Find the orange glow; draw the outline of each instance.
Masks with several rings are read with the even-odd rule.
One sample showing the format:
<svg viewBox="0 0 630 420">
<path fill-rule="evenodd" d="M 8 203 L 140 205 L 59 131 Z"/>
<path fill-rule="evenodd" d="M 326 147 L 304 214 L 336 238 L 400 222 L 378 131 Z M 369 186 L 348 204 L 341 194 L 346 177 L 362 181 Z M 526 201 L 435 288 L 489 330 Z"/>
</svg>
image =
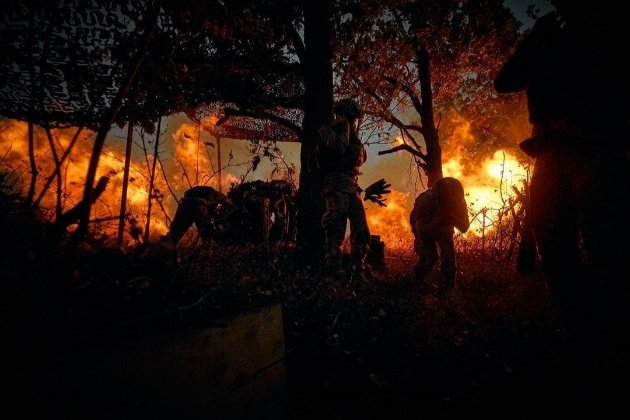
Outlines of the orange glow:
<svg viewBox="0 0 630 420">
<path fill-rule="evenodd" d="M 381 236 L 381 240 L 385 242 L 387 251 L 402 252 L 409 252 L 413 239 L 409 217 L 413 204 L 414 198 L 411 193 L 405 193 L 397 191 L 393 191 L 385 197 L 387 198 L 387 207 L 381 207 L 377 204 L 372 202 L 368 202 L 366 211 L 367 219 L 371 234 Z"/>
<path fill-rule="evenodd" d="M 522 183 L 527 177 L 527 170 L 510 151 L 498 149 L 481 161 L 471 161 L 464 147 L 477 141 L 471 131 L 471 123 L 460 116 L 455 116 L 452 121 L 455 127 L 450 138 L 445 139 L 443 154 L 443 175 L 457 177 L 463 184 L 472 222 L 471 227 L 465 238 L 491 234 L 495 227 L 499 212 L 513 196 L 512 186 L 522 187 Z M 208 116 L 197 125 L 187 122 L 182 123 L 160 139 L 160 161 L 156 169 L 155 188 L 158 199 L 153 201 L 151 220 L 151 234 L 154 238 L 166 232 L 177 207 L 176 197 L 181 197 L 185 190 L 195 185 L 208 185 L 218 189 L 216 145 L 212 132 L 218 120 L 217 116 Z M 386 197 L 387 208 L 370 202 L 366 203 L 368 221 L 372 234 L 380 235 L 388 251 L 411 251 L 413 241 L 408 217 L 418 193 L 394 191 Z M 105 220 L 98 228 L 112 238 L 116 235 L 122 187 L 125 140 L 109 139 L 100 160 L 96 178 L 109 175 L 110 181 L 105 191 L 93 206 L 91 219 Z M 28 153 L 28 127 L 26 123 L 13 120 L 1 120 L 0 125 L 0 157 L 3 171 L 11 173 L 18 181 L 13 187 L 25 195 L 28 189 L 30 179 Z M 82 199 L 84 181 L 91 153 L 94 133 L 84 129 L 63 168 L 63 210 L 67 211 Z M 141 226 L 145 227 L 149 180 L 149 172 L 153 158 L 150 154 L 146 157 L 138 147 L 133 148 L 127 203 L 127 211 Z M 39 173 L 35 197 L 39 195 L 47 179 L 54 172 L 54 164 L 44 129 L 34 127 L 35 152 Z M 67 149 L 76 129 L 56 129 L 52 131 L 59 156 Z M 45 216 L 53 220 L 56 197 L 56 181 L 52 183 L 41 201 Z M 221 176 L 223 191 L 228 191 L 232 183 L 237 183 L 241 180 L 225 170 Z M 144 135 L 149 152 L 153 151 L 155 135 Z M 402 144 L 404 139 L 399 135 L 391 142 L 394 146 Z M 163 178 L 166 173 L 169 185 Z"/>
<path fill-rule="evenodd" d="M 197 142 L 197 127 L 183 123 L 175 132 L 172 139 L 164 138 L 160 139 L 161 156 L 166 165 L 163 171 L 174 175 L 169 178 L 171 188 L 178 197 L 198 179 L 198 183 L 212 185 L 214 171 L 211 164 L 211 153 L 206 152 L 206 145 L 203 140 Z M 119 141 L 108 141 L 100 158 L 97 170 L 97 180 L 102 176 L 109 176 L 108 186 L 92 208 L 91 219 L 102 220 L 98 229 L 113 239 L 117 234 L 124 166 L 124 154 L 125 140 Z M 11 173 L 18 181 L 13 188 L 26 195 L 30 179 L 30 166 L 28 156 L 28 123 L 12 120 L 2 120 L 0 124 L 0 159 L 3 155 L 2 170 Z M 84 184 L 92 148 L 93 131 L 83 130 L 73 149 L 63 165 L 63 187 L 62 201 L 63 211 L 69 210 L 82 199 Z M 138 221 L 140 226 L 145 226 L 148 197 L 150 167 L 154 157 L 150 154 L 146 157 L 136 149 L 132 154 L 127 199 L 127 213 Z M 155 194 L 161 197 L 161 206 L 154 198 L 151 217 L 151 236 L 155 237 L 168 232 L 166 212 L 170 218 L 174 215 L 177 203 L 170 193 L 158 162 L 154 183 Z M 55 168 L 45 131 L 36 125 L 34 132 L 34 150 L 39 172 L 36 185 L 35 198 L 39 195 Z M 69 145 L 77 129 L 51 129 L 57 151 L 60 157 Z M 40 204 L 47 219 L 54 220 L 57 184 L 55 179 L 43 197 Z M 238 180 L 232 174 L 224 174 L 223 179 L 225 185 Z M 216 118 L 204 119 L 204 124 L 216 123 Z M 146 135 L 145 140 L 154 142 L 156 137 Z M 171 139 L 174 143 L 174 148 L 166 145 Z M 191 184 L 187 182 L 184 172 L 188 174 Z M 173 153 L 166 153 L 165 149 L 172 149 Z M 154 149 L 151 142 L 148 149 Z"/>
<path fill-rule="evenodd" d="M 472 226 L 463 238 L 473 238 L 491 234 L 496 228 L 500 212 L 506 211 L 510 199 L 514 198 L 513 186 L 522 189 L 523 183 L 528 177 L 526 165 L 520 162 L 514 154 L 507 150 L 499 149 L 481 161 L 471 162 L 464 147 L 477 141 L 471 131 L 471 122 L 456 114 L 452 119 L 455 126 L 451 137 L 444 142 L 448 146 L 443 149 L 443 175 L 458 178 L 464 187 Z M 395 191 L 387 196 L 387 209 L 371 203 L 367 206 L 367 215 L 372 234 L 378 234 L 386 243 L 386 249 L 395 252 L 412 251 L 413 238 L 409 222 L 409 217 L 416 195 Z M 403 141 L 398 135 L 392 145 L 396 146 Z"/>
</svg>

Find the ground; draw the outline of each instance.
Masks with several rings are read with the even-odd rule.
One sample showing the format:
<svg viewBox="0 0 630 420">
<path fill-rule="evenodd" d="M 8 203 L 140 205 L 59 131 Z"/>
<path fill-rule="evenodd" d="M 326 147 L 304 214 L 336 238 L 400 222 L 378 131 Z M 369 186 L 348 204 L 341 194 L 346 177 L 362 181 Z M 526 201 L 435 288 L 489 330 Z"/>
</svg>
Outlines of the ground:
<svg viewBox="0 0 630 420">
<path fill-rule="evenodd" d="M 28 217 L 9 220 L 6 211 L 3 221 L 3 306 L 9 354 L 7 377 L 21 408 L 47 418 L 56 418 L 55 414 L 37 411 L 38 398 L 52 386 L 43 373 L 56 356 L 71 357 L 76 337 L 101 340 L 190 325 L 216 325 L 231 317 L 281 303 L 285 338 L 286 396 L 281 415 L 289 419 L 401 419 L 414 418 L 447 419 L 474 416 L 489 418 L 548 418 L 571 412 L 584 414 L 594 390 L 586 366 L 591 366 L 580 346 L 590 346 L 561 320 L 550 302 L 547 287 L 538 275 L 518 275 L 512 261 L 476 251 L 460 252 L 457 286 L 453 291 L 442 291 L 438 272 L 422 283 L 412 279 L 413 256 L 387 257 L 384 271 L 374 271 L 365 282 L 326 279 L 316 267 L 296 267 L 291 246 L 282 245 L 268 253 L 267 248 L 253 244 L 237 247 L 214 244 L 178 248 L 178 260 L 173 259 L 173 249 L 137 247 L 122 251 L 98 241 L 73 248 L 66 237 L 51 233 L 46 225 Z"/>
</svg>

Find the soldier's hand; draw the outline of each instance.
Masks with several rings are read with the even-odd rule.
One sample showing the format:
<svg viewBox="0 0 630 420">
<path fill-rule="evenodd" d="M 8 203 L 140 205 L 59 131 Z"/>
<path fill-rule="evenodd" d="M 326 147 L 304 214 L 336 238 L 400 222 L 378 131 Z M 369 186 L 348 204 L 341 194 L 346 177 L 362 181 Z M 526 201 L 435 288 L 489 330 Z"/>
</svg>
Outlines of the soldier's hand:
<svg viewBox="0 0 630 420">
<path fill-rule="evenodd" d="M 384 207 L 388 206 L 385 204 L 386 199 L 380 198 L 380 196 L 378 197 L 369 197 L 368 199 L 376 203 L 381 207 Z"/>
<path fill-rule="evenodd" d="M 369 186 L 365 190 L 364 201 L 370 200 L 376 203 L 382 207 L 386 207 L 385 200 L 382 196 L 391 192 L 390 188 L 391 184 L 387 183 L 383 177 Z"/>
</svg>

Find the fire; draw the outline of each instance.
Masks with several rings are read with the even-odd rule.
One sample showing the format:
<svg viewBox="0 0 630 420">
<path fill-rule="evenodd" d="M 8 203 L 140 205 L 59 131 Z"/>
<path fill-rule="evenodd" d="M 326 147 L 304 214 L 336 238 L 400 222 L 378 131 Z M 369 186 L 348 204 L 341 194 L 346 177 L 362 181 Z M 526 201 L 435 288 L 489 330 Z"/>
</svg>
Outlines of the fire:
<svg viewBox="0 0 630 420">
<path fill-rule="evenodd" d="M 184 191 L 192 185 L 212 185 L 215 181 L 211 147 L 200 137 L 198 127 L 184 123 L 174 131 L 172 139 L 160 138 L 160 159 L 157 163 L 154 182 L 154 194 L 151 215 L 151 237 L 167 233 L 170 218 L 174 215 L 177 202 L 171 191 L 178 197 L 182 197 Z M 124 165 L 124 141 L 108 141 L 98 163 L 97 179 L 106 175 L 109 179 L 108 186 L 92 207 L 91 220 L 100 220 L 99 229 L 112 239 L 116 236 L 120 206 Z M 26 195 L 30 181 L 30 165 L 28 157 L 28 123 L 12 120 L 2 120 L 0 124 L 0 155 L 3 171 L 13 179 L 13 189 Z M 62 167 L 62 210 L 67 211 L 82 199 L 84 183 L 91 154 L 94 132 L 83 130 Z M 135 218 L 139 226 L 145 227 L 149 190 L 150 170 L 153 160 L 152 154 L 155 138 L 146 138 L 152 142 L 147 145 L 147 155 L 134 151 L 130 165 L 130 177 L 127 196 L 127 211 L 129 216 Z M 34 152 L 38 169 L 35 198 L 41 193 L 48 178 L 54 173 L 55 167 L 46 133 L 42 128 L 35 126 L 34 131 Z M 43 196 L 40 203 L 44 216 L 49 220 L 53 221 L 57 192 L 56 178 Z M 69 146 L 77 129 L 51 129 L 55 146 L 59 157 Z M 223 181 L 226 187 L 238 180 L 233 174 L 224 174 Z M 203 122 L 204 127 L 217 122 L 216 117 L 208 117 Z M 162 173 L 171 174 L 167 181 Z"/>
<path fill-rule="evenodd" d="M 479 164 L 474 165 L 466 157 L 465 146 L 474 143 L 476 139 L 471 132 L 471 123 L 459 115 L 455 115 L 452 122 L 456 125 L 451 136 L 446 143 L 451 146 L 442 153 L 447 158 L 442 165 L 444 176 L 450 176 L 459 179 L 464 188 L 471 218 L 471 226 L 466 236 L 481 236 L 492 232 L 500 221 L 500 215 L 509 204 L 510 199 L 514 197 L 513 187 L 521 189 L 523 184 L 528 178 L 527 167 L 512 152 L 502 149 L 496 150 L 491 156 L 486 158 Z"/>
<path fill-rule="evenodd" d="M 476 139 L 471 130 L 471 122 L 456 114 L 451 121 L 454 125 L 451 136 L 446 139 L 443 154 L 444 160 L 442 165 L 443 175 L 458 178 L 464 187 L 471 221 L 471 228 L 462 238 L 473 238 L 491 234 L 496 229 L 514 196 L 513 186 L 522 190 L 523 182 L 528 179 L 527 167 L 511 151 L 502 149 L 496 150 L 480 163 L 469 159 L 466 147 L 475 143 Z M 371 203 L 367 207 L 367 218 L 372 233 L 379 235 L 386 242 L 387 251 L 408 253 L 412 250 L 413 238 L 409 221 L 409 215 L 417 194 L 405 193 L 393 190 L 388 196 L 387 207 L 383 208 Z M 402 138 L 399 134 L 391 145 L 396 146 L 402 143 Z"/>
<path fill-rule="evenodd" d="M 165 168 L 172 178 L 171 183 L 177 189 L 182 191 L 195 185 L 206 185 L 219 189 L 219 178 L 216 176 L 218 172 L 216 142 L 209 134 L 218 121 L 218 117 L 212 115 L 203 119 L 198 125 L 183 122 L 172 135 L 174 150 L 170 164 Z M 231 184 L 241 182 L 238 178 L 232 174 L 223 172 L 221 178 L 221 190 L 226 191 L 230 188 Z"/>
<path fill-rule="evenodd" d="M 516 158 L 513 154 L 503 150 L 498 150 L 492 156 L 484 161 L 479 171 L 471 176 L 461 178 L 466 193 L 472 218 L 470 233 L 479 236 L 491 231 L 498 220 L 499 213 L 509 205 L 509 200 L 515 196 L 511 186 L 520 188 L 528 176 L 526 168 Z"/>
<path fill-rule="evenodd" d="M 471 131 L 471 123 L 460 116 L 454 116 L 451 136 L 445 140 L 443 170 L 444 175 L 458 178 L 464 186 L 472 222 L 468 237 L 486 235 L 492 232 L 513 195 L 512 186 L 521 187 L 521 183 L 529 177 L 526 168 L 510 150 L 497 150 L 480 163 L 471 161 L 465 148 L 476 141 Z M 151 214 L 151 236 L 160 235 L 166 232 L 176 209 L 178 199 L 185 190 L 195 185 L 209 185 L 218 189 L 216 140 L 211 135 L 219 118 L 210 115 L 198 124 L 184 122 L 160 139 L 160 156 L 155 173 L 153 202 Z M 372 233 L 379 236 L 386 242 L 388 251 L 410 252 L 413 241 L 409 218 L 417 193 L 394 191 L 386 197 L 387 207 L 379 207 L 376 203 L 367 202 L 367 219 Z M 107 189 L 94 205 L 91 220 L 106 221 L 98 225 L 100 230 L 114 238 L 117 230 L 123 177 L 125 141 L 109 139 L 100 161 L 96 177 L 108 176 L 110 180 Z M 1 120 L 0 125 L 0 159 L 3 171 L 14 178 L 13 188 L 26 195 L 30 179 L 30 166 L 28 156 L 28 127 L 26 123 L 13 120 Z M 137 146 L 132 154 L 127 200 L 127 213 L 143 228 L 146 224 L 149 184 L 155 137 L 145 133 L 146 156 Z M 67 160 L 63 163 L 62 206 L 65 212 L 82 200 L 85 175 L 88 167 L 94 133 L 83 129 Z M 35 199 L 39 195 L 55 168 L 46 133 L 41 127 L 34 127 L 34 151 L 39 172 L 36 186 Z M 76 129 L 53 129 L 54 145 L 60 156 L 69 147 Z M 53 221 L 57 186 L 55 179 L 40 202 L 46 217 Z M 231 184 L 240 181 L 234 174 L 224 172 L 221 178 L 222 190 L 227 191 Z M 394 145 L 403 144 L 400 134 L 394 141 Z"/>
<path fill-rule="evenodd" d="M 385 242 L 387 251 L 402 252 L 408 252 L 410 251 L 413 240 L 409 218 L 413 204 L 414 198 L 412 194 L 393 190 L 386 198 L 387 207 L 380 207 L 377 203 L 368 202 L 366 213 L 368 223 L 372 235 L 381 235 L 381 240 Z"/>
</svg>

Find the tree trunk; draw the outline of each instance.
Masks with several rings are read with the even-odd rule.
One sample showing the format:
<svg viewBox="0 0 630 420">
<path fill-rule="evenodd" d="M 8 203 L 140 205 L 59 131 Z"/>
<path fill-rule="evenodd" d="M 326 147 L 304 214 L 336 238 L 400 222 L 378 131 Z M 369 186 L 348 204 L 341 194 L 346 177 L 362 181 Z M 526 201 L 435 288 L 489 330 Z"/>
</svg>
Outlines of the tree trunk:
<svg viewBox="0 0 630 420">
<path fill-rule="evenodd" d="M 159 147 L 160 134 L 161 128 L 161 117 L 158 118 L 157 131 L 153 159 L 151 172 L 150 174 L 150 178 L 148 204 L 145 233 L 145 243 L 148 243 L 150 238 L 150 226 L 152 203 L 152 199 L 154 186 L 156 163 L 158 159 Z"/>
<path fill-rule="evenodd" d="M 133 124 L 130 120 L 128 124 L 128 129 L 126 147 L 123 179 L 121 201 L 119 217 L 119 223 L 117 240 L 117 244 L 119 247 L 123 245 L 123 238 L 126 214 L 126 207 L 129 175 L 131 156 L 133 133 Z"/>
<path fill-rule="evenodd" d="M 35 82 L 35 72 L 33 60 L 33 34 L 34 28 L 32 12 L 29 18 L 28 35 L 28 50 L 30 65 L 29 70 L 30 92 L 29 117 L 28 126 L 28 150 L 31 173 L 31 176 L 29 188 L 27 195 L 27 203 L 30 205 L 33 201 L 38 173 L 34 152 L 34 130 L 33 123 L 36 99 Z"/>
<path fill-rule="evenodd" d="M 27 195 L 27 201 L 29 204 L 33 202 L 33 198 L 35 193 L 35 189 L 38 173 L 34 152 L 34 129 L 32 121 L 28 121 L 28 149 L 29 159 L 31 171 L 31 176 L 29 188 Z"/>
<path fill-rule="evenodd" d="M 323 230 L 321 226 L 322 204 L 320 192 L 321 189 L 319 171 L 315 164 L 313 156 L 318 128 L 330 122 L 332 117 L 333 93 L 331 1 L 326 0 L 321 2 L 305 2 L 305 23 L 304 27 L 305 51 L 305 59 L 302 63 L 305 81 L 305 110 L 302 125 L 301 149 L 300 160 L 301 165 L 298 198 L 297 244 L 299 261 L 307 265 L 313 265 L 321 261 L 323 253 Z"/>
<path fill-rule="evenodd" d="M 435 182 L 443 177 L 442 164 L 442 159 L 439 134 L 435 123 L 433 110 L 431 81 L 430 64 L 430 60 L 428 52 L 424 46 L 420 44 L 420 48 L 416 51 L 420 83 L 422 105 L 420 113 L 421 121 L 424 130 L 423 134 L 425 141 L 427 151 L 425 160 L 427 165 L 428 186 L 431 187 Z"/>
<path fill-rule="evenodd" d="M 85 198 L 79 202 L 76 206 L 61 215 L 61 217 L 56 221 L 54 226 L 60 231 L 66 228 L 77 221 L 85 211 L 85 207 L 87 207 L 96 201 L 106 188 L 110 178 L 102 175 L 89 198 L 89 203 L 85 201 Z"/>
<path fill-rule="evenodd" d="M 222 193 L 222 170 L 221 149 L 221 138 L 219 135 L 217 138 L 216 136 L 217 152 L 217 161 L 218 173 L 217 171 L 218 177 L 218 191 Z"/>
</svg>

